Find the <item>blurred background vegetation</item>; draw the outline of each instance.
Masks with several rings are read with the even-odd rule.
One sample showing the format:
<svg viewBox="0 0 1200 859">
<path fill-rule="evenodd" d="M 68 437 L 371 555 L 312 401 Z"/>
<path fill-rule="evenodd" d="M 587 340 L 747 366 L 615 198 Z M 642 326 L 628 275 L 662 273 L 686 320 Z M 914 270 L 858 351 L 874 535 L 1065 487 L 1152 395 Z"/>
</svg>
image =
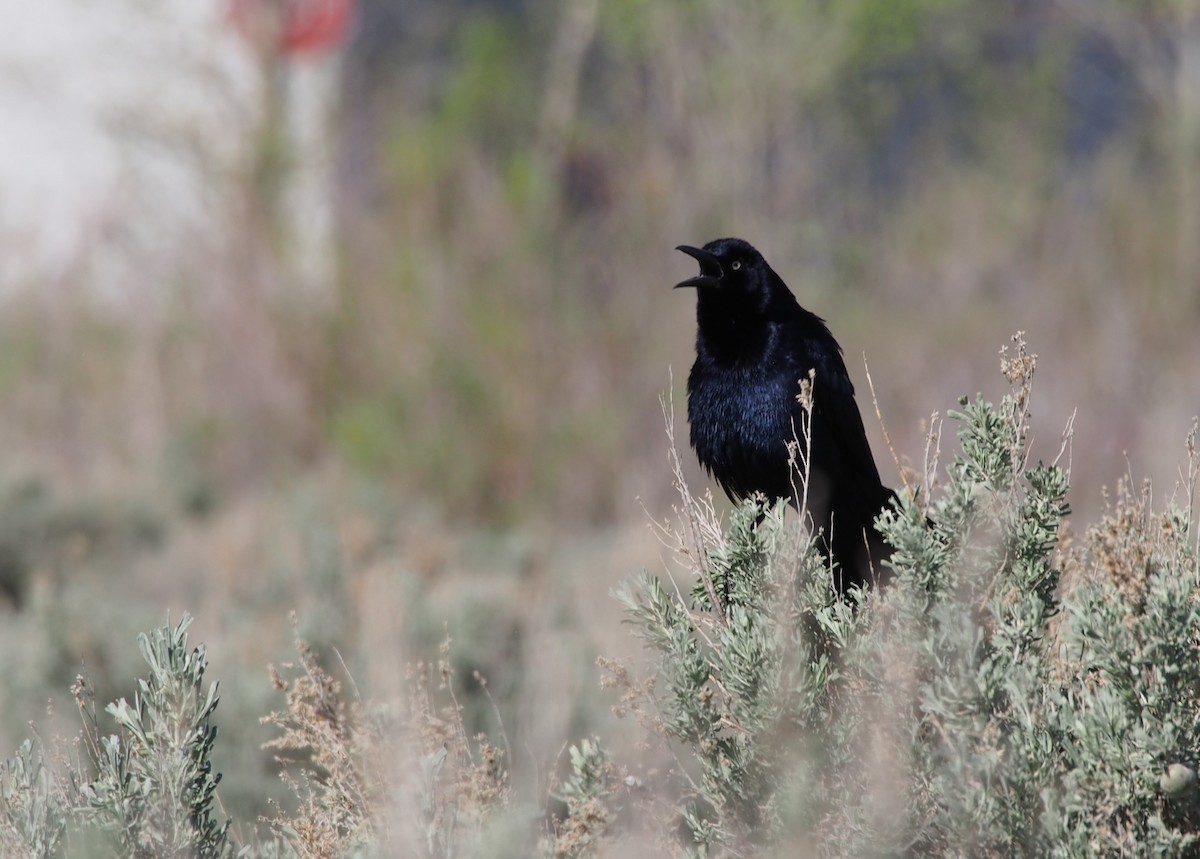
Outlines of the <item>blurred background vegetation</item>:
<svg viewBox="0 0 1200 859">
<path fill-rule="evenodd" d="M 682 400 L 694 332 L 693 299 L 670 290 L 694 265 L 671 248 L 731 234 L 750 239 L 843 343 L 885 479 L 900 482 L 869 401 L 864 352 L 896 454 L 921 461 L 928 416 L 967 394 L 1000 390 L 995 350 L 1020 328 L 1041 357 L 1034 446 L 1051 459 L 1076 408 L 1071 505 L 1086 514 L 1125 472 L 1173 481 L 1182 439 L 1200 405 L 1200 7 L 1176 0 L 774 0 L 738 5 L 707 0 L 360 0 L 355 25 L 335 54 L 294 56 L 237 36 L 224 7 L 181 16 L 176 5 L 111 1 L 140 22 L 109 40 L 137 81 L 102 119 L 120 163 L 112 197 L 88 212 L 81 239 L 48 270 L 0 265 L 0 740 L 13 749 L 31 722 L 73 731 L 69 684 L 86 669 L 104 701 L 124 693 L 139 669 L 133 635 L 186 608 L 221 680 L 225 807 L 241 819 L 263 812 L 274 778 L 257 719 L 277 704 L 264 666 L 288 658 L 293 609 L 302 634 L 347 669 L 366 695 L 400 688 L 405 660 L 432 653 L 448 624 L 464 681 L 484 673 L 518 752 L 513 770 L 532 783 L 551 768 L 564 743 L 607 717 L 592 665 L 597 654 L 631 649 L 608 589 L 663 553 L 644 523 L 669 509 L 672 491 L 659 397 Z M 22 258 L 20 233 L 1 238 L 4 256 Z"/>
</svg>

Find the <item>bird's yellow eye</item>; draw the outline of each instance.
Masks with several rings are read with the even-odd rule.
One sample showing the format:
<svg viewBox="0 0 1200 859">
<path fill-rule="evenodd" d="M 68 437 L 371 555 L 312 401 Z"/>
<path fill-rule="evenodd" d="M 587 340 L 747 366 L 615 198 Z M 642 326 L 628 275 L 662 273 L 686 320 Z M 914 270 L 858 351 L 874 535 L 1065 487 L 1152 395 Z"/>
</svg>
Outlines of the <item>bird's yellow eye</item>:
<svg viewBox="0 0 1200 859">
<path fill-rule="evenodd" d="M 734 260 L 731 265 L 732 270 L 739 270 L 742 264 L 740 260 Z"/>
</svg>

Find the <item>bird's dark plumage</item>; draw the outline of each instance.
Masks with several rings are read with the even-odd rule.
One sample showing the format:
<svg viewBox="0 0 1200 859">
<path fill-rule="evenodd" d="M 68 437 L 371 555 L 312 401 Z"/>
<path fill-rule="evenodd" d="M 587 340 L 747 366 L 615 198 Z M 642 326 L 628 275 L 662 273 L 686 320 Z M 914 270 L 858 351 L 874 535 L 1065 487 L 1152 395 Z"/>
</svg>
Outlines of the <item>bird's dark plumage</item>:
<svg viewBox="0 0 1200 859">
<path fill-rule="evenodd" d="M 821 318 L 804 309 L 759 252 L 744 240 L 729 238 L 712 241 L 700 249 L 684 245 L 677 248 L 700 262 L 700 274 L 676 285 L 698 289 L 696 358 L 688 379 L 688 411 L 691 444 L 701 463 L 735 501 L 760 492 L 771 499 L 788 498 L 795 502 L 804 481 L 789 462 L 788 443 L 802 436 L 803 410 L 799 402 L 800 380 L 814 372 L 807 502 L 815 523 L 824 529 L 821 546 L 839 566 L 838 591 L 884 575 L 880 563 L 891 552 L 874 529 L 873 520 L 895 495 L 880 480 L 840 347 Z"/>
</svg>

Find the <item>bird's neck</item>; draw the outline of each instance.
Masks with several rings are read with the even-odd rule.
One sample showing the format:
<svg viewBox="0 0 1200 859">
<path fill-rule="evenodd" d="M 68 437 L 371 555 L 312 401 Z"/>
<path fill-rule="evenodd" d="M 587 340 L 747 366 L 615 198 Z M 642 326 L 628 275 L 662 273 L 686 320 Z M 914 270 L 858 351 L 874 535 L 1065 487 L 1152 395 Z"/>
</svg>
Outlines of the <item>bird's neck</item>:
<svg viewBox="0 0 1200 859">
<path fill-rule="evenodd" d="M 758 307 L 747 307 L 745 303 L 723 301 L 719 295 L 706 294 L 702 292 L 697 303 L 698 337 L 697 347 L 720 365 L 725 366 L 755 362 L 762 358 L 771 341 L 771 321 Z"/>
</svg>

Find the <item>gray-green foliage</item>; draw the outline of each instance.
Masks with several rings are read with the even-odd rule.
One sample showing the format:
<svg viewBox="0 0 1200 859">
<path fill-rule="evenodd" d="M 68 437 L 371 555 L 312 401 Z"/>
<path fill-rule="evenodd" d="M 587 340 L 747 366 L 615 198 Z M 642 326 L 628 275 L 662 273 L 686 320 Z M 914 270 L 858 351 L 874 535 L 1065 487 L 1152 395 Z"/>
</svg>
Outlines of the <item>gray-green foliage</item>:
<svg viewBox="0 0 1200 859">
<path fill-rule="evenodd" d="M 7 856 L 51 857 L 55 855 L 64 835 L 67 817 L 64 796 L 43 760 L 42 750 L 30 740 L 25 740 L 15 755 L 0 766 L 0 854 Z"/>
<path fill-rule="evenodd" d="M 617 592 L 641 630 L 663 655 L 663 684 L 657 703 L 666 732 L 689 745 L 699 767 L 683 817 L 699 845 L 734 833 L 748 838 L 768 825 L 775 814 L 773 796 L 793 750 L 780 741 L 786 736 L 805 742 L 816 740 L 825 727 L 820 722 L 826 709 L 831 666 L 828 642 L 803 634 L 808 624 L 829 620 L 846 612 L 811 586 L 796 591 L 780 506 L 770 512 L 757 528 L 754 523 L 760 512 L 753 503 L 737 508 L 723 542 L 709 547 L 705 557 L 706 578 L 694 591 L 690 606 L 657 578 L 646 574 Z M 816 606 L 820 615 L 800 617 L 794 610 L 800 604 Z M 818 562 L 808 553 L 809 573 L 815 573 Z"/>
<path fill-rule="evenodd" d="M 98 776 L 81 788 L 85 814 L 96 827 L 112 836 L 126 856 L 220 857 L 232 854 L 228 838 L 229 821 L 213 817 L 213 797 L 220 775 L 213 773 L 210 755 L 218 732 L 210 719 L 218 703 L 217 684 L 203 686 L 207 657 L 203 644 L 188 652 L 186 632 L 192 621 L 186 613 L 175 627 L 166 626 L 138 636 L 138 647 L 150 670 L 147 677 L 139 680 L 132 706 L 123 698 L 105 708 L 118 724 L 121 733 L 98 738 L 95 763 Z"/>
<path fill-rule="evenodd" d="M 215 789 L 221 777 L 213 772 L 211 755 L 217 732 L 211 718 L 218 702 L 216 684 L 204 685 L 207 658 L 203 644 L 189 651 L 186 632 L 192 620 L 186 613 L 175 626 L 169 624 L 138 637 L 138 646 L 149 668 L 147 676 L 139 680 L 132 705 L 123 698 L 105 709 L 115 719 L 119 733 L 102 735 L 89 688 L 81 678 L 74 691 L 85 719 L 84 744 L 91 760 L 84 765 L 72 765 L 64 759 L 59 767 L 46 767 L 42 746 L 28 740 L 0 771 L 0 843 L 6 856 L 50 857 L 57 856 L 183 857 L 197 859 L 234 856 L 235 852 L 229 840 L 229 821 L 217 816 L 213 807 Z"/>
<path fill-rule="evenodd" d="M 778 509 L 763 511 L 751 501 L 734 510 L 727 529 L 692 528 L 710 536 L 692 557 L 700 583 L 689 597 L 645 572 L 618 593 L 638 631 L 660 655 L 655 703 L 682 764 L 674 774 L 685 786 L 677 814 L 689 825 L 688 847 L 695 852 L 771 853 L 802 836 L 816 856 L 1048 856 L 1193 855 L 1200 830 L 1195 772 L 1200 744 L 1200 614 L 1191 514 L 1169 514 L 1142 571 L 1130 571 L 1140 586 L 1124 589 L 1103 569 L 1089 543 L 1071 557 L 1069 581 L 1061 581 L 1064 564 L 1056 550 L 1067 507 L 1068 474 L 1056 464 L 1027 464 L 1026 426 L 1033 360 L 1021 347 L 1003 366 L 1014 388 L 997 406 L 979 397 L 952 413 L 961 446 L 932 502 L 924 507 L 906 493 L 878 522 L 894 549 L 892 585 L 860 596 L 857 609 L 835 599 L 819 557 Z M 1132 534 L 1125 538 L 1142 546 L 1151 536 Z M 702 505 L 692 505 L 688 515 L 705 516 Z"/>
<path fill-rule="evenodd" d="M 622 840 L 634 825 L 652 829 L 650 842 L 695 855 L 793 856 L 799 843 L 813 856 L 1200 856 L 1200 576 L 1194 508 L 1154 512 L 1150 494 L 1119 486 L 1116 506 L 1080 539 L 1062 541 L 1069 475 L 1055 463 L 1030 465 L 1026 433 L 1033 359 L 1022 346 L 1003 366 L 1014 389 L 996 405 L 977 397 L 952 413 L 961 447 L 931 497 L 907 492 L 877 522 L 894 551 L 890 586 L 838 600 L 823 560 L 786 506 L 740 505 L 722 530 L 710 506 L 686 494 L 681 549 L 694 577 L 685 584 L 642 573 L 617 592 L 633 625 L 659 655 L 656 685 L 625 684 L 629 706 L 672 744 L 671 764 L 634 776 L 598 737 L 569 747 L 570 770 L 555 791 L 567 814 L 549 822 L 535 848 L 537 815 L 514 803 L 503 756 L 484 741 L 472 747 L 456 700 L 439 709 L 419 673 L 408 731 L 366 730 L 341 702 L 339 686 L 302 647 L 303 677 L 277 686 L 288 693 L 288 710 L 271 718 L 286 732 L 273 746 L 300 754 L 302 779 L 290 781 L 304 805 L 299 815 L 277 820 L 275 841 L 244 846 L 239 855 L 383 855 L 410 831 L 387 813 L 403 785 L 385 783 L 381 760 L 417 754 L 416 854 L 587 856 L 630 845 Z M 85 721 L 83 766 L 28 741 L 0 769 L 0 853 L 7 857 L 126 856 L 226 857 L 234 854 L 228 822 L 214 810 L 215 684 L 205 685 L 206 649 L 187 647 L 187 615 L 138 639 L 148 670 L 132 699 L 107 706 L 118 733 L 103 734 L 87 685 L 75 689 Z M 1188 497 L 1193 500 L 1200 469 L 1193 432 L 1189 440 Z"/>
<path fill-rule="evenodd" d="M 543 855 L 563 859 L 592 855 L 610 827 L 612 815 L 607 804 L 613 794 L 611 766 L 598 738 L 584 739 L 568 748 L 570 771 L 556 792 L 558 799 L 566 804 L 567 814 L 541 842 L 540 850 Z"/>
<path fill-rule="evenodd" d="M 590 801 L 603 795 L 607 786 L 607 760 L 606 755 L 597 738 L 585 738 L 579 744 L 570 746 L 568 750 L 571 768 L 571 772 L 558 791 L 558 795 L 567 805 L 570 812 L 575 813 Z"/>
<path fill-rule="evenodd" d="M 1048 698 L 1047 721 L 1063 742 L 1054 762 L 1059 789 L 1045 796 L 1042 821 L 1049 835 L 1047 855 L 1071 856 L 1102 845 L 1104 855 L 1128 855 L 1134 848 L 1143 856 L 1196 855 L 1200 830 L 1195 780 L 1200 744 L 1200 609 L 1196 595 L 1196 559 L 1183 538 L 1176 542 L 1177 551 L 1153 559 L 1145 571 L 1144 585 L 1137 594 L 1126 594 L 1111 581 L 1091 582 L 1081 587 L 1070 602 L 1061 635 L 1062 668 L 1074 681 Z"/>
</svg>

